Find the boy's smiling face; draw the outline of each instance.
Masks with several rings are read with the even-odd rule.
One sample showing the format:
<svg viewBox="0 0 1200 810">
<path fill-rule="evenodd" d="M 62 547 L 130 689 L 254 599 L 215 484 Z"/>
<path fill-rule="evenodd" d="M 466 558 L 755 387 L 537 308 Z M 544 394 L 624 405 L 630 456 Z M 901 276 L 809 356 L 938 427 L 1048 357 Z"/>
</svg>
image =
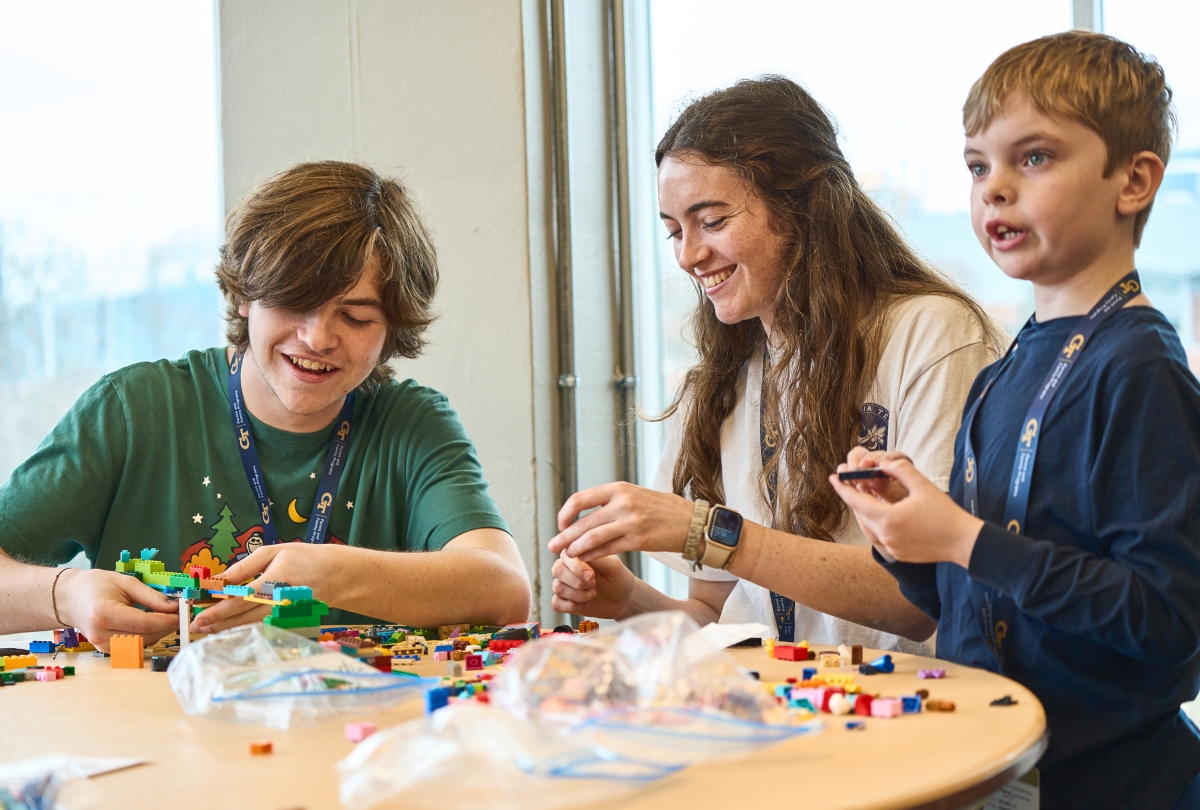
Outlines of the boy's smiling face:
<svg viewBox="0 0 1200 810">
<path fill-rule="evenodd" d="M 973 178 L 971 197 L 972 224 L 979 240 L 994 262 L 1010 277 L 1040 284 L 1058 284 L 1097 264 L 1114 249 L 1132 251 L 1132 217 L 1121 214 L 1118 202 L 1127 179 L 1120 167 L 1106 178 L 1107 147 L 1099 134 L 1075 119 L 1041 113 L 1024 96 L 1013 96 L 986 128 L 967 138 L 964 156 Z"/>
</svg>

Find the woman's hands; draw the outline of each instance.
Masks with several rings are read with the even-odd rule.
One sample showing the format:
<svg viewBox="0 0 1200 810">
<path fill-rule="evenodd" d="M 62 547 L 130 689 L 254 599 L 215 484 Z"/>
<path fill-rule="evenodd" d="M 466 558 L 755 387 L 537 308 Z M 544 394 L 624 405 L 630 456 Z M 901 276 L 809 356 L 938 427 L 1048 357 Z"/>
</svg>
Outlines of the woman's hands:
<svg viewBox="0 0 1200 810">
<path fill-rule="evenodd" d="M 122 634 L 140 634 L 148 646 L 179 628 L 178 607 L 176 602 L 130 576 L 112 571 L 68 568 L 62 571 L 54 588 L 59 615 L 66 625 L 79 628 L 98 649 L 107 653 L 110 636 Z M 137 605 L 149 608 L 151 612 L 140 610 Z"/>
<path fill-rule="evenodd" d="M 301 584 L 311 588 L 315 599 L 327 602 L 336 602 L 341 588 L 340 577 L 341 569 L 336 559 L 340 547 L 334 544 L 283 543 L 260 547 L 244 559 L 228 568 L 218 577 L 232 584 L 240 584 L 254 578 L 262 582 L 274 581 Z M 213 633 L 244 624 L 260 621 L 271 612 L 271 606 L 238 599 L 225 599 L 203 611 L 191 623 L 192 632 Z"/>
<path fill-rule="evenodd" d="M 564 613 L 573 613 L 590 617 L 620 619 L 627 615 L 637 580 L 620 559 L 614 556 L 602 557 L 587 563 L 567 556 L 564 552 L 555 562 L 552 569 L 554 575 L 552 605 L 554 610 Z"/>
<path fill-rule="evenodd" d="M 983 521 L 965 511 L 916 469 L 908 457 L 896 452 L 869 452 L 859 446 L 848 453 L 847 463 L 839 465 L 838 471 L 879 468 L 888 475 L 889 479 L 870 479 L 853 482 L 841 482 L 836 474 L 830 475 L 830 482 L 843 501 L 853 510 L 860 527 L 871 542 L 885 554 L 899 561 L 917 563 L 953 562 L 967 569 Z"/>
<path fill-rule="evenodd" d="M 549 551 L 587 562 L 591 562 L 625 551 L 668 552 L 682 552 L 685 543 L 694 507 L 692 502 L 673 494 L 660 492 L 621 482 L 594 487 L 574 494 L 563 505 L 558 515 L 559 534 L 549 542 Z M 580 518 L 578 514 L 589 509 L 595 510 Z"/>
</svg>

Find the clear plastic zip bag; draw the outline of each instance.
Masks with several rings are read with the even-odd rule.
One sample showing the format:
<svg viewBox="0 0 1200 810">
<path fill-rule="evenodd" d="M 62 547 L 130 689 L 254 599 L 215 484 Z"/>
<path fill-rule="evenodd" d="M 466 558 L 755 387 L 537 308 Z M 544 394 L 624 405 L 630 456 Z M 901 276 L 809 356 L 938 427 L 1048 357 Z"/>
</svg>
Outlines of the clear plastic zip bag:
<svg viewBox="0 0 1200 810">
<path fill-rule="evenodd" d="M 596 632 L 574 637 L 551 636 L 523 645 L 492 683 L 488 706 L 461 703 L 370 737 L 339 765 L 342 804 L 358 810 L 400 797 L 405 807 L 437 807 L 444 801 L 431 787 L 448 779 L 456 785 L 456 797 L 477 810 L 512 808 L 542 810 L 614 798 L 698 762 L 737 757 L 821 728 L 819 720 L 795 725 L 787 711 L 727 653 L 709 642 L 685 613 L 669 612 L 643 615 Z M 477 785 L 468 796 L 460 796 L 463 785 Z"/>
<path fill-rule="evenodd" d="M 438 683 L 438 679 L 394 675 L 382 672 L 362 662 L 287 631 L 261 624 L 251 624 L 222 632 L 186 646 L 172 662 L 167 674 L 170 685 L 186 714 L 283 729 L 313 725 L 352 715 L 381 711 L 418 695 Z"/>
</svg>

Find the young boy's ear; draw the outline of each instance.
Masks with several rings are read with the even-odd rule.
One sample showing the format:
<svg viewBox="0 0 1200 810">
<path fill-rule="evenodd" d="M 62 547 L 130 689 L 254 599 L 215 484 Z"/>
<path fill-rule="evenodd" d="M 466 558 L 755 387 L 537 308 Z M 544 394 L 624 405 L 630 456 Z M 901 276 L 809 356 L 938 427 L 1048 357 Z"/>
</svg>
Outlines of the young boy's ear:
<svg viewBox="0 0 1200 810">
<path fill-rule="evenodd" d="M 1124 166 L 1116 170 L 1125 174 L 1125 181 L 1121 188 L 1117 203 L 1117 213 L 1122 216 L 1134 216 L 1152 203 L 1164 176 L 1165 166 L 1160 157 L 1152 151 L 1146 150 L 1134 154 Z"/>
</svg>

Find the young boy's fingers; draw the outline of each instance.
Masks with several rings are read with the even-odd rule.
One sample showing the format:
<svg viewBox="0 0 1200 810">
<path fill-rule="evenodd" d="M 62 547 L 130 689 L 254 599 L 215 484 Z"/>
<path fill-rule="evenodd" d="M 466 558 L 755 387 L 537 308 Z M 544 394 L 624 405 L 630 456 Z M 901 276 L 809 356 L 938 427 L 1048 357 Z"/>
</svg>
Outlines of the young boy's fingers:
<svg viewBox="0 0 1200 810">
<path fill-rule="evenodd" d="M 576 559 L 560 557 L 552 566 L 552 573 L 555 579 L 563 581 L 568 585 L 575 588 L 584 588 L 590 580 L 594 580 L 590 566 Z"/>
<path fill-rule="evenodd" d="M 567 585 L 561 580 L 556 579 L 552 584 L 552 590 L 555 596 L 577 603 L 587 603 L 596 597 L 596 590 L 593 588 L 575 588 Z"/>
<path fill-rule="evenodd" d="M 927 486 L 932 486 L 931 482 L 921 473 L 916 468 L 908 457 L 902 456 L 898 458 L 886 459 L 880 464 L 880 468 L 891 477 L 897 481 L 911 493 Z"/>
<path fill-rule="evenodd" d="M 573 613 L 582 615 L 586 607 L 585 603 L 576 603 L 569 600 L 563 599 L 555 595 L 552 598 L 552 608 L 556 611 L 562 613 Z"/>
</svg>

